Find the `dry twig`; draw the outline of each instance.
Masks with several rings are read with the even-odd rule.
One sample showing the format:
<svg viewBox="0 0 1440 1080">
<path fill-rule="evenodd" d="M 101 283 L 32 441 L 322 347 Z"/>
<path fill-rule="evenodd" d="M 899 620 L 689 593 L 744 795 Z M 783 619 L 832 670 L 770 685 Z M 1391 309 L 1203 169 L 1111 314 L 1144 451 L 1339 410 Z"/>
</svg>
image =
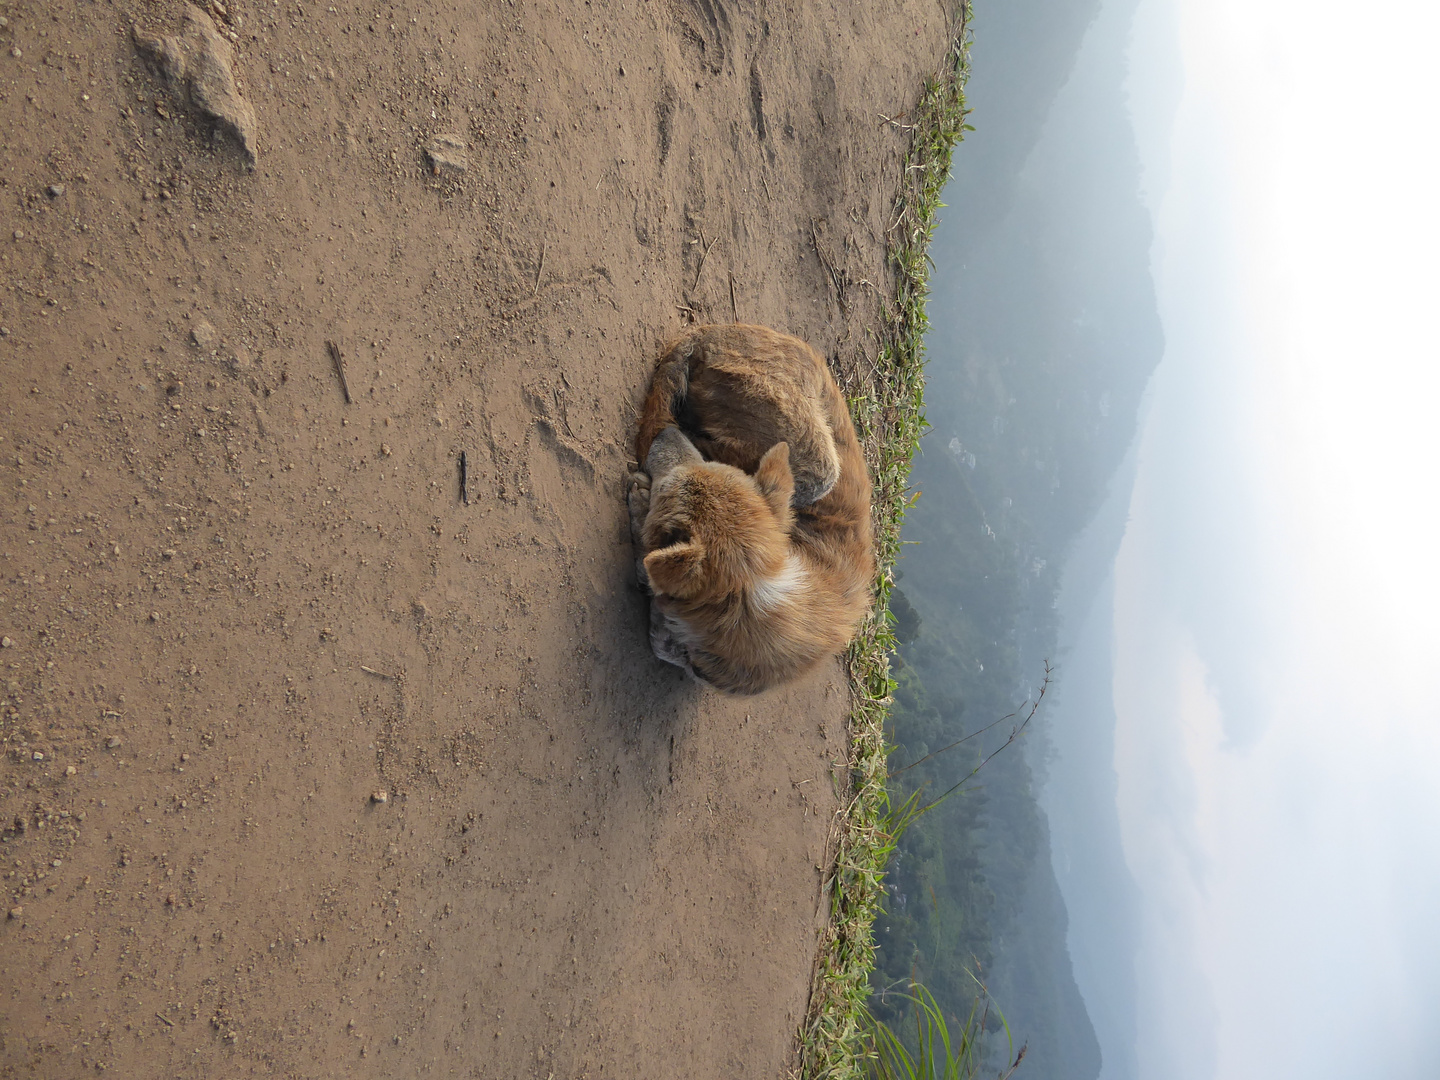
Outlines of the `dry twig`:
<svg viewBox="0 0 1440 1080">
<path fill-rule="evenodd" d="M 343 355 L 339 347 L 335 342 L 327 340 L 325 344 L 330 357 L 332 361 L 332 365 L 341 385 L 344 400 L 347 405 L 353 403 L 347 380 Z"/>
<path fill-rule="evenodd" d="M 699 258 L 694 282 L 692 286 L 692 291 L 697 288 L 706 260 L 710 251 L 720 239 L 718 237 L 706 243 L 705 237 L 702 226 L 699 231 L 701 246 L 701 253 Z"/>
<path fill-rule="evenodd" d="M 888 124 L 900 130 L 909 132 L 918 129 L 919 125 L 915 123 L 906 124 L 883 113 L 876 114 Z"/>
<path fill-rule="evenodd" d="M 848 302 L 845 295 L 845 291 L 849 281 L 849 275 L 838 268 L 833 259 L 826 253 L 819 240 L 816 220 L 812 218 L 811 223 L 812 244 L 829 278 L 836 295 L 837 303 L 842 312 L 848 310 Z"/>
</svg>

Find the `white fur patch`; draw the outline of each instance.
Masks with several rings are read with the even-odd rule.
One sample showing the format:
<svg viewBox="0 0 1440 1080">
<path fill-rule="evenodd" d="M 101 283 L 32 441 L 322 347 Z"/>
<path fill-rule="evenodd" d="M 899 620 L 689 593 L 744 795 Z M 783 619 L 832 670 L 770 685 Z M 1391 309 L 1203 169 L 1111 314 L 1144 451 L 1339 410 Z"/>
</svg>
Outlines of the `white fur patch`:
<svg viewBox="0 0 1440 1080">
<path fill-rule="evenodd" d="M 768 612 L 781 605 L 806 584 L 806 571 L 798 558 L 792 554 L 787 557 L 784 567 L 772 577 L 758 581 L 752 588 L 750 595 L 751 602 L 756 609 L 762 612 Z"/>
</svg>

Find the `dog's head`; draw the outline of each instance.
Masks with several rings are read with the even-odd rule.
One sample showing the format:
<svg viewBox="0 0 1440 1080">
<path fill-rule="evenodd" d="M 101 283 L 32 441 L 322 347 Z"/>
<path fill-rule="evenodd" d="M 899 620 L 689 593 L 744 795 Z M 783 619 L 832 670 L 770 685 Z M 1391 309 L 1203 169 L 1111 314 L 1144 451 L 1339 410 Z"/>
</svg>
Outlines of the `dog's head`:
<svg viewBox="0 0 1440 1080">
<path fill-rule="evenodd" d="M 644 526 L 645 568 L 654 591 L 680 600 L 708 603 L 745 590 L 757 580 L 772 575 L 786 560 L 793 517 L 791 506 L 795 483 L 790 467 L 788 444 L 779 442 L 763 456 L 754 475 L 717 462 L 707 462 L 678 428 L 668 427 L 657 436 L 645 463 L 652 480 L 649 512 Z"/>
</svg>

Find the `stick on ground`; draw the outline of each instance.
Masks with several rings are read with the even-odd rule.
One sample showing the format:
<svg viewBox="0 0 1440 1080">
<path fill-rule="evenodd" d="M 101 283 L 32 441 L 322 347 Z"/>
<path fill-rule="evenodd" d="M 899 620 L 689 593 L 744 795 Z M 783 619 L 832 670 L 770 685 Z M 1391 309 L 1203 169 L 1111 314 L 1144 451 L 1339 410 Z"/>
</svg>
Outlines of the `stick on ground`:
<svg viewBox="0 0 1440 1080">
<path fill-rule="evenodd" d="M 702 227 L 699 231 L 701 246 L 701 251 L 698 262 L 692 292 L 697 288 L 709 252 L 718 241 L 719 236 L 707 242 Z"/>
<path fill-rule="evenodd" d="M 837 304 L 843 312 L 848 310 L 848 303 L 845 293 L 849 275 L 839 269 L 830 255 L 824 250 L 819 239 L 816 220 L 812 218 L 810 224 L 813 248 L 820 260 L 834 290 Z"/>
<path fill-rule="evenodd" d="M 346 375 L 343 355 L 339 347 L 335 342 L 327 340 L 325 344 L 341 386 L 346 405 L 352 404 L 352 400 Z"/>
</svg>

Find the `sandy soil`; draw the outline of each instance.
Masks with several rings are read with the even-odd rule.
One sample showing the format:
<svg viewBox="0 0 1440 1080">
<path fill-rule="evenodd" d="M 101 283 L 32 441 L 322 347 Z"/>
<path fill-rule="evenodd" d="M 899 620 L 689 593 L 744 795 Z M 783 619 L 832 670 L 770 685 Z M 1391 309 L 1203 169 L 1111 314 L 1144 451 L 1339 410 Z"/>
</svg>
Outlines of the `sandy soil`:
<svg viewBox="0 0 1440 1080">
<path fill-rule="evenodd" d="M 131 25 L 178 33 L 179 3 L 0 3 L 1 408 L 0 749 L 0 1076 L 177 1076 L 776 1077 L 785 1073 L 807 998 L 848 701 L 838 664 L 797 687 L 743 701 L 700 690 L 650 656 L 624 519 L 622 485 L 633 418 L 658 343 L 690 319 L 762 321 L 808 337 L 852 380 L 872 357 L 886 228 L 907 134 L 879 116 L 902 117 L 946 47 L 944 9 L 916 0 L 844 7 L 703 0 L 615 3 L 370 4 L 245 0 L 211 12 L 235 45 L 234 73 L 257 118 L 254 169 L 136 47 Z M 438 133 L 465 141 L 469 168 L 435 175 L 423 148 Z M 341 347 L 351 404 L 326 352 Z"/>
</svg>

